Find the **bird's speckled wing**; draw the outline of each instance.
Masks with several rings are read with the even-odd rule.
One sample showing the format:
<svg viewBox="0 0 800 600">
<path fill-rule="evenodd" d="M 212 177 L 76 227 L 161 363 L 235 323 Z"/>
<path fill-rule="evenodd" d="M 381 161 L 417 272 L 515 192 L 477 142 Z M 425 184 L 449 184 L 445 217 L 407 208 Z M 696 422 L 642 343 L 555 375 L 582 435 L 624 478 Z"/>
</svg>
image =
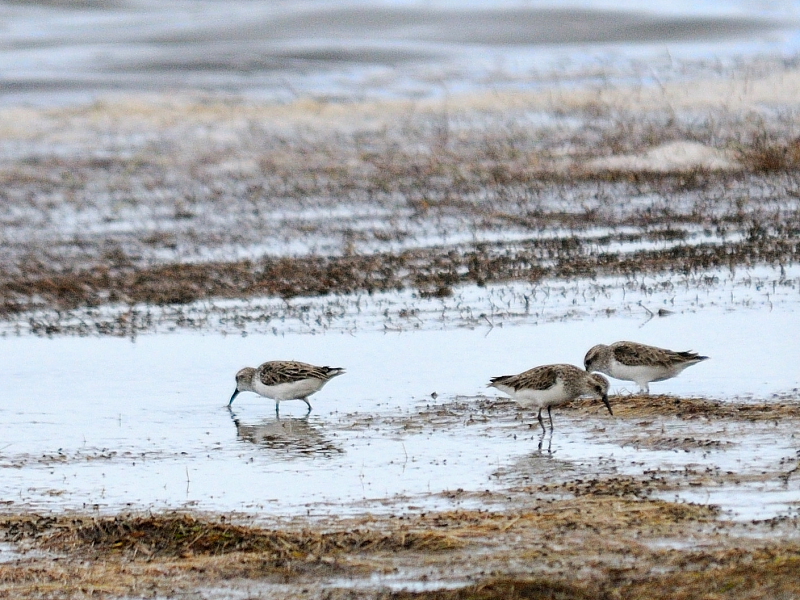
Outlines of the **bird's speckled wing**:
<svg viewBox="0 0 800 600">
<path fill-rule="evenodd" d="M 262 384 L 270 386 L 295 382 L 311 378 L 326 381 L 335 376 L 343 373 L 343 369 L 339 368 L 333 368 L 326 366 L 319 367 L 305 363 L 293 361 L 273 361 L 262 364 L 258 369 L 258 376 Z"/>
<path fill-rule="evenodd" d="M 558 377 L 559 372 L 555 365 L 547 365 L 543 366 L 535 367 L 517 375 L 504 376 L 496 377 L 491 379 L 491 385 L 500 384 L 507 386 L 516 390 L 524 389 L 539 390 L 545 390 L 549 389 L 555 385 Z"/>
<path fill-rule="evenodd" d="M 628 366 L 647 366 L 660 365 L 665 367 L 707 359 L 692 352 L 678 352 L 633 342 L 616 342 L 612 347 L 614 357 L 618 362 Z"/>
</svg>

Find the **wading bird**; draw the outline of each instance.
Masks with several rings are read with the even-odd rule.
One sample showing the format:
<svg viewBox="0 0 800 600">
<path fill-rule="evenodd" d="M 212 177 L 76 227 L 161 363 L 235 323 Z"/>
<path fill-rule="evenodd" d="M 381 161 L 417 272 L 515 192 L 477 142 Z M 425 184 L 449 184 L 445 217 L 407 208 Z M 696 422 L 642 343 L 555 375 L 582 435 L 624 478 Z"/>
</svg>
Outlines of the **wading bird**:
<svg viewBox="0 0 800 600">
<path fill-rule="evenodd" d="M 321 367 L 294 361 L 270 361 L 262 364 L 257 368 L 247 367 L 240 370 L 236 375 L 236 388 L 230 399 L 229 407 L 240 392 L 251 391 L 268 398 L 275 400 L 276 414 L 279 414 L 279 402 L 289 400 L 301 400 L 305 402 L 310 413 L 311 406 L 306 397 L 318 391 L 331 379 L 344 373 L 344 369 L 325 366 Z"/>
</svg>

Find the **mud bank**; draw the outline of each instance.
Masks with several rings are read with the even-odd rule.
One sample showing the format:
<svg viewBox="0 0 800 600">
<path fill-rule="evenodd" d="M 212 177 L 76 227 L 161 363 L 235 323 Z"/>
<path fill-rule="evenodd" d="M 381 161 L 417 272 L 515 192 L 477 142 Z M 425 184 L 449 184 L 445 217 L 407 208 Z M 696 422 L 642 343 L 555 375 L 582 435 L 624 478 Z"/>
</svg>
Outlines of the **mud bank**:
<svg viewBox="0 0 800 600">
<path fill-rule="evenodd" d="M 783 269 L 797 263 L 798 199 L 797 175 L 800 158 L 791 114 L 632 112 L 605 105 L 584 105 L 552 114 L 546 123 L 520 106 L 505 111 L 407 112 L 394 125 L 355 122 L 345 131 L 321 125 L 288 125 L 249 103 L 191 104 L 168 106 L 169 121 L 163 122 L 155 106 L 107 105 L 26 113 L 33 130 L 8 130 L 1 166 L 0 319 L 13 327 L 31 322 L 32 311 L 41 311 L 51 333 L 68 330 L 69 312 L 113 305 L 139 314 L 142 307 L 184 307 L 199 301 L 245 300 L 410 291 L 423 298 L 452 296 L 462 286 L 595 278 L 681 275 L 766 266 Z M 690 162 L 665 168 L 611 161 L 688 138 L 735 157 L 723 170 Z M 148 331 L 142 321 L 133 329 Z"/>
</svg>

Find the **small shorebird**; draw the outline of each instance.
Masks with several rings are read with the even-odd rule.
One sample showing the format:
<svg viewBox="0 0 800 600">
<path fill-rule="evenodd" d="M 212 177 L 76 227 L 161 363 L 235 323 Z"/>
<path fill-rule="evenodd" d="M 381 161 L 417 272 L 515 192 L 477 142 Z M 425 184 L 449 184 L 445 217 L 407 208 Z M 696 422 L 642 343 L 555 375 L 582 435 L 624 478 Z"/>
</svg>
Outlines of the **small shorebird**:
<svg viewBox="0 0 800 600">
<path fill-rule="evenodd" d="M 544 433 L 545 429 L 541 413 L 546 406 L 552 431 L 553 425 L 550 407 L 562 404 L 582 395 L 592 395 L 602 400 L 609 412 L 613 416 L 607 395 L 609 383 L 603 376 L 589 373 L 569 364 L 556 364 L 535 367 L 519 374 L 491 378 L 489 386 L 508 394 L 523 408 L 536 407 L 540 408 L 537 417 Z"/>
<path fill-rule="evenodd" d="M 331 379 L 346 372 L 341 368 L 321 367 L 294 361 L 272 361 L 264 363 L 257 368 L 247 367 L 240 370 L 236 375 L 236 389 L 230 399 L 229 407 L 239 393 L 245 391 L 251 391 L 268 398 L 275 400 L 276 414 L 279 414 L 279 401 L 298 399 L 305 402 L 310 413 L 311 406 L 306 397 L 318 391 Z"/>
<path fill-rule="evenodd" d="M 686 368 L 709 358 L 693 352 L 678 352 L 629 341 L 621 341 L 608 345 L 597 345 L 590 349 L 585 357 L 584 364 L 587 372 L 599 371 L 617 379 L 632 381 L 638 384 L 643 393 L 649 394 L 649 383 L 665 380 L 677 376 Z"/>
</svg>

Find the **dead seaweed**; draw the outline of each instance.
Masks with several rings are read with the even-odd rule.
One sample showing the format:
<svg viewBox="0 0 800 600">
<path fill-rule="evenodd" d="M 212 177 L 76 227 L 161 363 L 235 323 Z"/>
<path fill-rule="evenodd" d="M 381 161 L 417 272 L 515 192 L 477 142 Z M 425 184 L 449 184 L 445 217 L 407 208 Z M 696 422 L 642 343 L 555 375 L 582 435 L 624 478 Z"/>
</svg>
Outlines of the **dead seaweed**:
<svg viewBox="0 0 800 600">
<path fill-rule="evenodd" d="M 323 525 L 298 531 L 263 529 L 185 515 L 119 516 L 115 518 L 8 516 L 0 524 L 7 538 L 32 548 L 49 550 L 49 555 L 0 564 L 0 597 L 60 598 L 117 597 L 184 593 L 191 590 L 282 583 L 279 598 L 291 593 L 314 598 L 427 599 L 560 598 L 564 599 L 672 597 L 667 591 L 678 590 L 681 598 L 701 598 L 692 590 L 730 589 L 796 591 L 788 584 L 790 571 L 797 568 L 800 550 L 792 545 L 771 544 L 761 547 L 729 547 L 720 539 L 701 548 L 651 550 L 647 540 L 680 539 L 707 526 L 724 527 L 713 507 L 588 492 L 570 499 L 526 501 L 523 509 L 504 512 L 469 510 L 364 518 L 341 524 L 350 529 L 332 531 Z M 424 563 L 425 568 L 453 574 L 491 571 L 492 575 L 462 588 L 391 592 L 377 588 L 338 588 L 329 586 L 330 576 L 380 574 Z M 744 581 L 741 576 L 760 572 L 754 583 Z M 592 575 L 577 570 L 590 565 Z"/>
<path fill-rule="evenodd" d="M 752 403 L 716 400 L 703 398 L 690 398 L 665 395 L 620 395 L 610 398 L 616 416 L 623 418 L 651 418 L 668 416 L 683 419 L 729 419 L 741 421 L 771 421 L 787 419 L 800 419 L 800 402 L 790 402 L 784 401 Z M 577 399 L 564 406 L 568 408 L 585 410 L 595 408 L 597 403 L 588 399 Z"/>
<path fill-rule="evenodd" d="M 796 549 L 788 549 L 784 552 L 759 552 L 733 551 L 717 556 L 715 567 L 701 570 L 687 569 L 659 575 L 638 576 L 624 570 L 578 584 L 571 581 L 552 578 L 508 579 L 496 578 L 458 589 L 443 589 L 418 592 L 405 591 L 382 594 L 380 600 L 643 600 L 658 598 L 670 598 L 678 600 L 708 600 L 712 598 L 723 598 L 731 600 L 771 600 L 775 598 L 796 598 L 800 593 L 800 580 L 797 576 L 800 562 Z"/>
<path fill-rule="evenodd" d="M 800 240 L 761 230 L 759 234 L 742 241 L 717 244 L 680 245 L 661 250 L 640 251 L 628 254 L 591 253 L 587 248 L 591 243 L 577 238 L 549 240 L 535 239 L 517 242 L 512 248 L 503 243 L 484 243 L 458 248 L 423 248 L 397 253 L 328 257 L 266 258 L 254 261 L 159 265 L 148 267 L 110 268 L 106 266 L 56 273 L 44 266 L 20 276 L 0 277 L 0 306 L 6 315 L 36 308 L 47 308 L 59 310 L 96 306 L 110 300 L 132 304 L 169 305 L 188 304 L 201 299 L 246 298 L 257 296 L 276 296 L 286 299 L 297 297 L 417 289 L 422 296 L 442 297 L 451 295 L 453 285 L 496 283 L 521 280 L 535 282 L 547 278 L 597 277 L 607 275 L 633 276 L 640 273 L 671 272 L 685 274 L 716 268 L 734 268 L 740 265 L 793 263 L 800 259 Z"/>
<path fill-rule="evenodd" d="M 444 589 L 421 592 L 402 591 L 379 595 L 377 598 L 381 600 L 559 600 L 590 600 L 599 599 L 595 591 L 571 583 L 540 578 L 525 580 L 491 580 L 459 589 Z"/>
<path fill-rule="evenodd" d="M 115 517 L 90 519 L 82 518 L 73 519 L 45 517 L 19 518 L 0 522 L 8 540 L 18 542 L 24 539 L 35 539 L 38 546 L 51 551 L 65 552 L 86 551 L 96 555 L 107 554 L 121 554 L 131 557 L 186 557 L 196 555 L 217 556 L 232 553 L 258 553 L 277 563 L 341 553 L 418 550 L 429 552 L 454 548 L 460 543 L 447 536 L 430 532 L 402 531 L 386 533 L 360 529 L 328 532 L 265 530 L 228 523 L 202 520 L 188 514 L 167 514 L 142 516 L 123 515 Z"/>
</svg>

